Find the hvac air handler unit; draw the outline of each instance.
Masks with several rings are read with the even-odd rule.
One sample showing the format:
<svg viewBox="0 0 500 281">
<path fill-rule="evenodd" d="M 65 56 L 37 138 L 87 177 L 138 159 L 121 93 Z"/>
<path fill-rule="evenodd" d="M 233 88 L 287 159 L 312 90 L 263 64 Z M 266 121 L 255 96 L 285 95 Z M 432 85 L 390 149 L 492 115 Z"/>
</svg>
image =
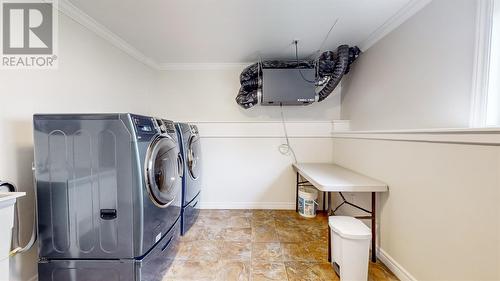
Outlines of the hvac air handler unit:
<svg viewBox="0 0 500 281">
<path fill-rule="evenodd" d="M 266 105 L 306 105 L 315 102 L 320 102 L 330 95 L 340 82 L 344 74 L 348 73 L 351 65 L 357 58 L 361 52 L 358 47 L 350 47 L 347 45 L 340 45 L 335 52 L 333 51 L 327 51 L 323 53 L 315 60 L 302 60 L 286 61 L 262 61 L 251 65 L 244 69 L 240 76 L 240 82 L 241 86 L 235 101 L 242 107 L 247 109 L 257 104 Z"/>
</svg>

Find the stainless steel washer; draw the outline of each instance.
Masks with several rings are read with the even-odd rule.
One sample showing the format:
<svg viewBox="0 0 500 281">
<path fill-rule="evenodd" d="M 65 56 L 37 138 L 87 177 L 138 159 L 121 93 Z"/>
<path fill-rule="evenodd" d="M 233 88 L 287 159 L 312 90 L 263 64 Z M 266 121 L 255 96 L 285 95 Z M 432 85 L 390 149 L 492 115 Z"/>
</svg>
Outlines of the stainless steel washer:
<svg viewBox="0 0 500 281">
<path fill-rule="evenodd" d="M 202 163 L 201 144 L 198 127 L 195 125 L 184 123 L 176 123 L 176 126 L 180 141 L 182 142 L 181 151 L 184 161 L 184 167 L 185 171 L 182 180 L 183 182 L 181 222 L 181 235 L 183 235 L 194 223 L 199 212 L 198 206 L 202 184 Z"/>
<path fill-rule="evenodd" d="M 101 280 L 93 278 L 88 279 L 86 268 L 95 268 L 99 277 L 99 264 L 109 264 L 101 272 L 103 276 L 116 276 L 123 279 L 106 278 L 102 280 L 139 280 L 136 274 L 126 278 L 121 276 L 122 268 L 129 266 L 129 271 L 143 275 L 146 268 L 143 264 L 140 271 L 135 268 L 142 263 L 163 244 L 163 256 L 167 255 L 169 246 L 179 235 L 182 181 L 180 176 L 183 168 L 174 122 L 131 114 L 65 114 L 60 115 L 34 115 L 35 174 L 38 197 L 39 267 L 39 280 Z"/>
</svg>

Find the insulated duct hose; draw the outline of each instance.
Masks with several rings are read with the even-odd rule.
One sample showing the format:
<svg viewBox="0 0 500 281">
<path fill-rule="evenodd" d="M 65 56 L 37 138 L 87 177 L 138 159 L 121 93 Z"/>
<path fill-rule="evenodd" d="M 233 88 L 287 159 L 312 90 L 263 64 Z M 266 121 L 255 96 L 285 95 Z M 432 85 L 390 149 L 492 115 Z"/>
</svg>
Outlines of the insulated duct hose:
<svg viewBox="0 0 500 281">
<path fill-rule="evenodd" d="M 317 61 L 313 60 L 291 61 L 264 61 L 253 64 L 244 69 L 240 75 L 240 89 L 235 101 L 242 107 L 247 109 L 259 103 L 259 96 L 262 86 L 262 69 L 266 68 L 277 69 L 305 69 L 316 68 L 316 81 L 320 81 L 320 79 L 327 79 L 324 84 L 317 82 L 315 86 L 322 86 L 318 93 L 318 101 L 321 101 L 330 95 L 340 82 L 343 76 L 349 72 L 351 64 L 355 61 L 361 52 L 358 47 L 350 47 L 347 45 L 342 45 L 337 48 L 336 52 L 331 51 L 327 51 L 321 54 Z"/>
</svg>

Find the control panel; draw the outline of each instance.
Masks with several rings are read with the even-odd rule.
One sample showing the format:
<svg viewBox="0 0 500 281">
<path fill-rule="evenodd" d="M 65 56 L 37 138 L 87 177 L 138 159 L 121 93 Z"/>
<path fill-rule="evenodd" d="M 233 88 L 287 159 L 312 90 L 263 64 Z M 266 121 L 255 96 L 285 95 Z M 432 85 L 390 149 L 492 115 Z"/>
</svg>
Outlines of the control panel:
<svg viewBox="0 0 500 281">
<path fill-rule="evenodd" d="M 192 134 L 196 135 L 198 134 L 198 130 L 197 126 L 193 125 L 190 125 L 190 129 L 192 133 Z"/>
<path fill-rule="evenodd" d="M 157 129 L 155 124 L 154 123 L 152 118 L 145 117 L 141 116 L 132 116 L 132 120 L 135 126 L 137 135 L 139 138 L 143 135 L 152 135 L 157 134 Z"/>
<path fill-rule="evenodd" d="M 155 119 L 155 121 L 159 129 L 161 134 L 163 134 L 167 132 L 167 128 L 165 122 L 164 124 L 163 120 L 159 119 Z"/>
<path fill-rule="evenodd" d="M 176 134 L 175 123 L 173 121 L 167 120 L 163 120 L 164 123 L 166 127 L 168 134 Z"/>
</svg>

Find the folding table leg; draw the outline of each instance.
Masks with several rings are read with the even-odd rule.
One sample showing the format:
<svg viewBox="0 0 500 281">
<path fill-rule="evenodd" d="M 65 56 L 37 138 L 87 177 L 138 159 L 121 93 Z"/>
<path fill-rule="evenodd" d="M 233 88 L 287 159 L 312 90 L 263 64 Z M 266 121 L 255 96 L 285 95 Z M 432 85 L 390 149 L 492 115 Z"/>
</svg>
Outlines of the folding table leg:
<svg viewBox="0 0 500 281">
<path fill-rule="evenodd" d="M 328 211 L 326 209 L 326 193 L 324 192 L 322 192 L 323 206 L 322 210 L 324 211 Z"/>
<path fill-rule="evenodd" d="M 300 173 L 296 172 L 296 196 L 295 200 L 296 206 L 296 212 L 298 212 L 298 200 L 299 184 L 299 174 Z"/>
<path fill-rule="evenodd" d="M 331 241 L 331 230 L 329 224 L 328 227 L 328 262 L 331 262 L 332 261 L 331 252 L 332 248 Z"/>
<path fill-rule="evenodd" d="M 331 196 L 331 192 L 327 192 L 327 203 L 328 209 L 327 214 L 328 216 L 332 215 L 332 207 Z"/>
<path fill-rule="evenodd" d="M 377 251 L 376 246 L 376 192 L 372 192 L 371 197 L 371 224 L 372 238 L 371 245 L 372 243 L 371 261 L 375 263 L 377 261 L 376 254 Z"/>
</svg>

